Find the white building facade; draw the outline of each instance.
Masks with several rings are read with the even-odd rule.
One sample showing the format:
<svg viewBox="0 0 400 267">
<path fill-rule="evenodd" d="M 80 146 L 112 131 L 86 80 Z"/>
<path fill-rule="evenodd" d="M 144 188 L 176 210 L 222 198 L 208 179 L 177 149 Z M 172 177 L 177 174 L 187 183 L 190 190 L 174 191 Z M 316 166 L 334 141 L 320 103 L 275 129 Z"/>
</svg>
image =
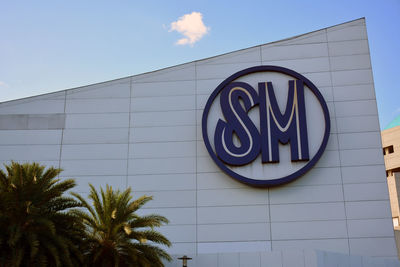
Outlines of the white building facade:
<svg viewBox="0 0 400 267">
<path fill-rule="evenodd" d="M 391 258 L 397 257 L 381 143 L 380 132 L 365 21 L 360 19 L 350 22 L 287 39 L 165 69 L 111 81 L 18 100 L 0 103 L 0 159 L 4 164 L 13 160 L 21 162 L 36 162 L 63 168 L 62 177 L 77 179 L 76 193 L 88 194 L 88 182 L 96 187 L 108 184 L 116 188 L 132 187 L 135 197 L 145 194 L 155 196 L 141 212 L 162 214 L 170 220 L 170 224 L 159 229 L 174 243 L 168 252 L 181 256 L 185 254 L 199 258 L 191 263 L 195 266 L 253 266 L 250 262 L 258 262 L 254 266 L 266 266 L 270 258 L 279 266 L 292 266 L 290 260 L 299 257 L 305 261 L 296 262 L 296 266 L 327 266 L 314 249 L 350 255 Z M 222 82 L 235 73 L 255 66 L 278 66 L 292 70 L 311 81 L 322 95 L 329 113 L 330 130 L 325 149 L 313 166 L 296 180 L 272 187 L 257 188 L 236 180 L 219 168 L 206 149 L 203 138 L 202 121 L 204 108 L 210 96 Z M 309 92 L 306 98 L 308 136 L 311 158 L 316 154 L 324 135 L 323 115 L 318 115 L 319 105 L 309 108 Z M 264 174 L 274 179 L 287 176 L 303 167 L 306 163 L 290 163 L 283 170 L 277 171 L 255 167 L 262 155 L 258 156 L 251 167 L 227 167 L 244 176 L 260 180 Z M 254 87 L 265 78 L 258 72 L 242 79 Z M 375 266 L 362 263 L 370 260 L 331 256 L 355 264 L 342 266 Z M 289 146 L 278 145 L 282 160 L 289 153 Z M 278 103 L 283 114 L 286 98 L 277 93 Z M 313 253 L 313 263 L 307 264 L 308 254 Z M 385 260 L 387 266 L 399 266 L 393 261 Z M 210 114 L 216 123 L 215 111 L 211 109 Z M 283 252 L 295 248 L 299 253 Z M 213 138 L 210 130 L 211 147 Z M 310 144 L 316 140 L 317 145 Z"/>
</svg>

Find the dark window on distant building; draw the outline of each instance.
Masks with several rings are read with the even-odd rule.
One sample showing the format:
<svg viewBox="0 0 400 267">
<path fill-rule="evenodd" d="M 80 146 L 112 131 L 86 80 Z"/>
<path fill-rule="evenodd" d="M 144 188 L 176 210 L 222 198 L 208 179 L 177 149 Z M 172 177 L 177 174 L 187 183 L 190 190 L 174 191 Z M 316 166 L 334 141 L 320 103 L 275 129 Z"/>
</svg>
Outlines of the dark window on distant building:
<svg viewBox="0 0 400 267">
<path fill-rule="evenodd" d="M 386 170 L 386 175 L 387 177 L 393 175 L 395 174 L 393 173 L 400 173 L 400 166 L 399 168 L 389 169 L 391 170 Z"/>
<path fill-rule="evenodd" d="M 383 153 L 384 155 L 393 153 L 394 152 L 394 148 L 392 144 L 391 146 L 385 147 L 383 149 Z"/>
</svg>

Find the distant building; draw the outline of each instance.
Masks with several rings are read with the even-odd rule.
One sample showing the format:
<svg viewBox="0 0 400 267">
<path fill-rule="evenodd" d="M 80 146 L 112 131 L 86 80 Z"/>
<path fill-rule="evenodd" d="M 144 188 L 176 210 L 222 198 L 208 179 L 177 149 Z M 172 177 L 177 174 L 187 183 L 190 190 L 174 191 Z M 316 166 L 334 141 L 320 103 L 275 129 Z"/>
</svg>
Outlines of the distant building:
<svg viewBox="0 0 400 267">
<path fill-rule="evenodd" d="M 393 224 L 395 230 L 395 234 L 398 251 L 400 256 L 400 210 L 399 206 L 400 182 L 400 116 L 397 116 L 382 132 L 382 141 L 383 151 L 386 169 L 386 174 L 388 182 L 389 193 L 390 199 Z"/>
</svg>

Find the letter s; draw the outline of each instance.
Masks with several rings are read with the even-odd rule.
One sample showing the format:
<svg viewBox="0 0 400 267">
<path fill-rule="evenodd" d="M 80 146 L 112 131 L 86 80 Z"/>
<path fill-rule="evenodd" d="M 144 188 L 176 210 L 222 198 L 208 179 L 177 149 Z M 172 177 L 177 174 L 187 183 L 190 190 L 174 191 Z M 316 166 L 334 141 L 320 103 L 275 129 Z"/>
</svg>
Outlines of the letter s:
<svg viewBox="0 0 400 267">
<path fill-rule="evenodd" d="M 222 112 L 224 115 L 226 122 L 220 119 L 217 124 L 214 139 L 214 143 L 217 156 L 224 162 L 231 165 L 246 165 L 255 159 L 260 152 L 261 147 L 260 142 L 260 135 L 256 127 L 249 117 L 248 113 L 252 107 L 256 106 L 259 102 L 259 98 L 257 93 L 252 86 L 243 82 L 233 82 L 226 86 L 221 93 L 220 98 L 220 103 Z M 243 107 L 239 100 L 243 101 L 244 107 Z M 235 138 L 239 139 L 238 140 L 235 145 Z"/>
</svg>

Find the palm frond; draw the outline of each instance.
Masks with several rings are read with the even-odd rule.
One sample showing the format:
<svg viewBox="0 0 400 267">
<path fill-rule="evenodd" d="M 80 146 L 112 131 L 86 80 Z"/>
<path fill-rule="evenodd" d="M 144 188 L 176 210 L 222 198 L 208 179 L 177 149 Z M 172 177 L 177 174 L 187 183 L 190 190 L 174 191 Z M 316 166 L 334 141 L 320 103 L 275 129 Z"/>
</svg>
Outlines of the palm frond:
<svg viewBox="0 0 400 267">
<path fill-rule="evenodd" d="M 49 266 L 72 266 L 72 262 L 82 264 L 82 258 L 77 247 L 81 246 L 84 234 L 79 217 L 69 213 L 68 210 L 80 207 L 80 203 L 73 198 L 63 197 L 65 192 L 75 186 L 75 182 L 71 179 L 61 180 L 56 178 L 62 170 L 53 167 L 47 168 L 37 163 L 26 163 L 22 164 L 12 161 L 11 164 L 5 165 L 5 171 L 0 170 L 0 224 L 2 228 L 0 235 L 1 244 L 0 259 L 4 266 Z"/>
<path fill-rule="evenodd" d="M 71 213 L 81 218 L 87 228 L 87 232 L 89 235 L 86 240 L 89 245 L 85 254 L 90 265 L 105 266 L 104 262 L 113 266 L 163 266 L 162 259 L 167 260 L 171 260 L 170 256 L 162 249 L 157 245 L 167 246 L 171 245 L 170 241 L 160 233 L 153 229 L 168 223 L 168 221 L 165 217 L 154 214 L 144 216 L 140 216 L 135 212 L 153 198 L 148 196 L 143 196 L 133 200 L 131 194 L 131 189 L 129 188 L 123 191 L 115 190 L 110 186 L 107 185 L 105 189 L 100 188 L 99 192 L 90 184 L 90 189 L 89 199 L 93 202 L 93 207 L 89 206 L 87 201 L 78 195 L 73 194 L 80 202 L 80 206 L 85 208 L 88 212 L 78 209 L 74 209 Z M 147 240 L 149 244 L 140 243 L 144 240 Z"/>
</svg>

